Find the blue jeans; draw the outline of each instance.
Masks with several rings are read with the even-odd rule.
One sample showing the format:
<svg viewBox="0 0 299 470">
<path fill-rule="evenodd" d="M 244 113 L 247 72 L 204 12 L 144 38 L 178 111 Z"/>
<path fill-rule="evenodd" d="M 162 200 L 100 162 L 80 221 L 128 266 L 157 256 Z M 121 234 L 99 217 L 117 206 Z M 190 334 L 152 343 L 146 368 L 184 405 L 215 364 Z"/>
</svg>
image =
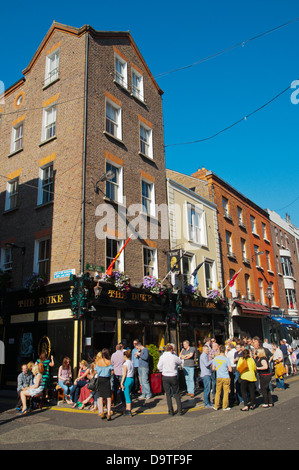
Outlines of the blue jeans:
<svg viewBox="0 0 299 470">
<path fill-rule="evenodd" d="M 243 402 L 243 399 L 241 394 L 241 390 L 240 381 L 238 379 L 240 378 L 240 374 L 236 369 L 235 374 L 235 379 L 236 393 L 239 404 Z"/>
<path fill-rule="evenodd" d="M 149 369 L 146 367 L 140 367 L 139 365 L 138 369 L 139 379 L 141 387 L 142 392 L 142 396 L 146 398 L 150 398 L 153 396 L 152 395 L 149 382 Z"/>
<path fill-rule="evenodd" d="M 276 382 L 277 388 L 281 389 L 285 389 L 284 379 L 283 377 L 281 378 L 276 378 Z"/>
<path fill-rule="evenodd" d="M 63 389 L 64 393 L 65 396 L 70 394 L 69 392 L 69 388 L 68 386 L 64 384 L 64 381 L 60 381 L 59 380 L 58 385 Z"/>
<path fill-rule="evenodd" d="M 207 375 L 208 376 L 203 376 L 202 379 L 204 387 L 204 405 L 207 406 L 211 404 L 210 401 L 211 383 L 211 376 Z"/>
<path fill-rule="evenodd" d="M 184 370 L 185 379 L 187 388 L 187 393 L 192 394 L 194 394 L 194 367 L 188 367 L 184 366 L 183 370 Z"/>
</svg>

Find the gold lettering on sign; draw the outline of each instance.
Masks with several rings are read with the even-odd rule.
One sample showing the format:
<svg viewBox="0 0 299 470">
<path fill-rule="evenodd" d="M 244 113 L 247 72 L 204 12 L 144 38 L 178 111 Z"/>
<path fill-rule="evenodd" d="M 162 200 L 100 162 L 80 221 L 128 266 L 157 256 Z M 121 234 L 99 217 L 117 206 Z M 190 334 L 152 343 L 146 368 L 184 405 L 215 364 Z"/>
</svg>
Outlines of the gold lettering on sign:
<svg viewBox="0 0 299 470">
<path fill-rule="evenodd" d="M 51 296 L 43 297 L 39 297 L 38 302 L 38 306 L 46 305 L 50 305 L 58 303 L 63 303 L 63 294 L 56 294 Z M 35 299 L 26 299 L 22 300 L 18 300 L 18 307 L 20 308 L 33 307 L 35 306 Z"/>
</svg>

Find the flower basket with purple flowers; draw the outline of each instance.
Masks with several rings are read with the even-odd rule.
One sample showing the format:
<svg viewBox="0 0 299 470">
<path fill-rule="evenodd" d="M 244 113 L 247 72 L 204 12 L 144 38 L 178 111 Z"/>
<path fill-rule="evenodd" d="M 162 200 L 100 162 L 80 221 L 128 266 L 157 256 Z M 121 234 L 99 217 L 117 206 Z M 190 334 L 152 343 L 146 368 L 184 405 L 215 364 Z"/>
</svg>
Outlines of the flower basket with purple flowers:
<svg viewBox="0 0 299 470">
<path fill-rule="evenodd" d="M 122 291 L 129 291 L 131 288 L 130 280 L 128 276 L 123 272 L 117 270 L 113 270 L 112 275 L 105 274 L 103 277 L 103 281 L 113 283 L 117 289 L 121 290 Z"/>
<path fill-rule="evenodd" d="M 224 300 L 221 295 L 220 291 L 216 289 L 210 289 L 207 294 L 207 301 L 211 301 L 215 303 L 223 302 Z"/>
<path fill-rule="evenodd" d="M 142 286 L 143 288 L 148 290 L 152 293 L 156 294 L 163 295 L 167 293 L 167 287 L 162 285 L 161 281 L 158 279 L 152 276 L 144 276 Z"/>
</svg>

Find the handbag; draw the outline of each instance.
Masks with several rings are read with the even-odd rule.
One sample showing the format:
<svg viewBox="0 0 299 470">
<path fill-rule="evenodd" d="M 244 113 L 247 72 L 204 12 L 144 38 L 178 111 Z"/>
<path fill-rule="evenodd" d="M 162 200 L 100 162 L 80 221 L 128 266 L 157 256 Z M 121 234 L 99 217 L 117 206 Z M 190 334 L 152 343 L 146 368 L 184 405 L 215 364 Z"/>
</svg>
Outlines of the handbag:
<svg viewBox="0 0 299 470">
<path fill-rule="evenodd" d="M 71 379 L 67 379 L 62 383 L 65 385 L 69 387 L 73 386 L 72 385 L 72 383 Z"/>
<path fill-rule="evenodd" d="M 238 372 L 241 374 L 247 371 L 248 370 L 249 370 L 247 362 L 247 360 L 243 359 L 237 367 Z"/>
<path fill-rule="evenodd" d="M 275 368 L 275 372 L 278 377 L 282 376 L 286 374 L 286 370 L 283 364 L 281 363 L 283 362 L 280 362 L 276 364 Z"/>
<path fill-rule="evenodd" d="M 97 382 L 98 378 L 97 377 L 93 377 L 87 385 L 87 388 L 91 391 L 96 391 Z"/>
</svg>

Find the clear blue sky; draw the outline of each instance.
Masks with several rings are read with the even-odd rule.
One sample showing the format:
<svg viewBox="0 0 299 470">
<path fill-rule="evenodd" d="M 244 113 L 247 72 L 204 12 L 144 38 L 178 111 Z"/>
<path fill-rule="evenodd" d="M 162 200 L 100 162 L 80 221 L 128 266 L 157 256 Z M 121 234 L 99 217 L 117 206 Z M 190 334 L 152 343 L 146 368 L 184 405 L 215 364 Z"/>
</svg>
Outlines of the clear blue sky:
<svg viewBox="0 0 299 470">
<path fill-rule="evenodd" d="M 54 20 L 77 27 L 87 24 L 98 30 L 130 31 L 154 76 L 190 64 L 298 17 L 299 13 L 299 2 L 295 0 L 252 0 L 248 3 L 237 0 L 191 0 L 187 2 L 163 0 L 143 3 L 135 0 L 106 2 L 102 1 L 54 1 L 49 4 L 35 1 L 22 2 L 18 0 L 12 3 L 6 2 L 0 8 L 1 24 L 0 33 L 1 53 L 0 80 L 8 87 L 22 77 L 22 70 L 26 67 Z M 298 41 L 299 33 L 299 20 L 291 25 L 188 69 L 156 78 L 163 91 L 165 139 L 166 145 L 192 141 L 208 137 L 247 115 L 289 86 L 294 80 L 299 79 Z M 189 174 L 202 167 L 210 169 L 260 206 L 274 210 L 284 217 L 287 211 L 293 223 L 299 227 L 299 187 L 298 183 L 299 167 L 299 105 L 291 104 L 291 95 L 294 90 L 290 90 L 267 107 L 216 138 L 202 143 L 166 147 L 166 163 L 168 168 Z"/>
</svg>

